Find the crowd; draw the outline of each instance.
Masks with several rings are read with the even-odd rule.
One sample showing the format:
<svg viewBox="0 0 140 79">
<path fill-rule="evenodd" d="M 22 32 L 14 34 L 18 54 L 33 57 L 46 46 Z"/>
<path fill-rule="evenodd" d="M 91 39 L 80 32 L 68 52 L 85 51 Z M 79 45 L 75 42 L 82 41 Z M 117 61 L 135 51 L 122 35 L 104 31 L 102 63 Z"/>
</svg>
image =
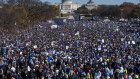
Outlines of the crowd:
<svg viewBox="0 0 140 79">
<path fill-rule="evenodd" d="M 2 32 L 0 36 L 0 79 L 139 79 L 140 73 L 140 25 L 129 22 L 123 22 L 111 21 L 107 22 L 101 21 L 69 21 L 60 26 L 56 28 L 51 28 L 52 23 L 40 23 L 34 24 L 31 28 L 27 30 L 21 31 L 17 34 L 6 33 Z"/>
</svg>

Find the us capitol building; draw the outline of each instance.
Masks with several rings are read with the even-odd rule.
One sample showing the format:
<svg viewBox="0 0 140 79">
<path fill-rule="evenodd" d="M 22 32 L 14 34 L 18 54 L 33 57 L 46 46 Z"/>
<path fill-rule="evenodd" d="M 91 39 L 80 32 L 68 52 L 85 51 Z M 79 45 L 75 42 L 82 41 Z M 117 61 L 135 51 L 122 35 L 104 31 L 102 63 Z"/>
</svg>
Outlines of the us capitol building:
<svg viewBox="0 0 140 79">
<path fill-rule="evenodd" d="M 59 9 L 59 12 L 62 14 L 73 14 L 74 12 L 74 11 L 83 6 L 90 10 L 93 10 L 91 9 L 97 8 L 98 5 L 96 4 L 91 0 L 89 0 L 86 4 L 82 4 L 72 3 L 72 0 L 62 0 L 62 3 L 57 5 Z"/>
</svg>

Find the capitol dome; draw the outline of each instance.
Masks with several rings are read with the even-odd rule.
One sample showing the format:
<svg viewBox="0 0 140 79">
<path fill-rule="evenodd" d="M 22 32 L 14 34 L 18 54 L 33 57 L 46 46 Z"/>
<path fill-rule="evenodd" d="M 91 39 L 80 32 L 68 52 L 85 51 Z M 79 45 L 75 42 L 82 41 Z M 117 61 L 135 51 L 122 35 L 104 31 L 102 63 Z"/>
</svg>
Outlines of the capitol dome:
<svg viewBox="0 0 140 79">
<path fill-rule="evenodd" d="M 62 4 L 72 4 L 72 0 L 62 0 Z"/>
</svg>

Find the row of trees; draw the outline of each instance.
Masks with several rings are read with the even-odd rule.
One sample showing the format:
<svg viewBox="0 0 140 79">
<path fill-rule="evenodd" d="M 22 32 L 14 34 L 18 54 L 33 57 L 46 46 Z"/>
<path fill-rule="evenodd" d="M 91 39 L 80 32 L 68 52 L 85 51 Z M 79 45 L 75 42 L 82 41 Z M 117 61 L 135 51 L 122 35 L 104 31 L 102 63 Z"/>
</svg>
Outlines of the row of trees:
<svg viewBox="0 0 140 79">
<path fill-rule="evenodd" d="M 10 7 L 8 8 L 4 8 L 0 9 L 0 26 L 1 30 L 4 29 L 2 30 L 6 30 L 10 32 L 15 31 L 14 29 L 19 29 L 20 27 L 20 29 L 24 28 L 28 26 L 28 20 L 27 13 L 25 9 L 26 8 L 20 7 Z M 18 28 L 17 26 L 18 24 Z"/>
<path fill-rule="evenodd" d="M 40 0 L 0 0 L 1 4 L 6 4 L 10 6 L 16 6 L 14 5 L 18 6 L 22 6 L 26 7 L 33 6 L 38 6 L 46 4 L 48 4 L 48 2 L 44 2 L 43 4 Z"/>
<path fill-rule="evenodd" d="M 28 26 L 35 22 L 40 21 L 48 21 L 46 20 L 50 19 L 58 14 L 58 11 L 57 6 L 53 5 L 49 5 L 49 3 L 48 2 L 44 2 L 44 3 L 39 0 L 0 0 L 1 5 L 3 5 L 3 8 L 0 8 L 0 28 L 1 30 L 5 30 L 10 32 L 11 30 L 11 32 L 17 30 L 28 28 Z"/>
<path fill-rule="evenodd" d="M 136 5 L 132 3 L 124 2 L 123 4 L 119 5 L 101 5 L 96 9 L 91 10 L 91 11 L 84 7 L 84 6 L 79 8 L 76 12 L 75 10 L 75 13 L 80 14 L 91 13 L 95 15 L 97 15 L 103 17 L 118 18 L 125 18 L 129 19 L 132 18 L 136 18 L 140 17 L 140 6 L 138 5 Z"/>
</svg>

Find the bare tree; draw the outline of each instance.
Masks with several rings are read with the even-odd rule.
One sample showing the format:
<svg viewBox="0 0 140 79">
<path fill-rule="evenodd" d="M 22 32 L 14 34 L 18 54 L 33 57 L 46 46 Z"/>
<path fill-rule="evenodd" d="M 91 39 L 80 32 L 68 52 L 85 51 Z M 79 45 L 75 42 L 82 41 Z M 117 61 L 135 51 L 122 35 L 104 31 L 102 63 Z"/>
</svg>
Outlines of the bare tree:
<svg viewBox="0 0 140 79">
<path fill-rule="evenodd" d="M 9 6 L 13 6 L 16 5 L 16 0 L 7 0 L 7 2 Z"/>
<path fill-rule="evenodd" d="M 4 5 L 5 4 L 5 0 L 0 0 L 0 5 Z"/>
</svg>

